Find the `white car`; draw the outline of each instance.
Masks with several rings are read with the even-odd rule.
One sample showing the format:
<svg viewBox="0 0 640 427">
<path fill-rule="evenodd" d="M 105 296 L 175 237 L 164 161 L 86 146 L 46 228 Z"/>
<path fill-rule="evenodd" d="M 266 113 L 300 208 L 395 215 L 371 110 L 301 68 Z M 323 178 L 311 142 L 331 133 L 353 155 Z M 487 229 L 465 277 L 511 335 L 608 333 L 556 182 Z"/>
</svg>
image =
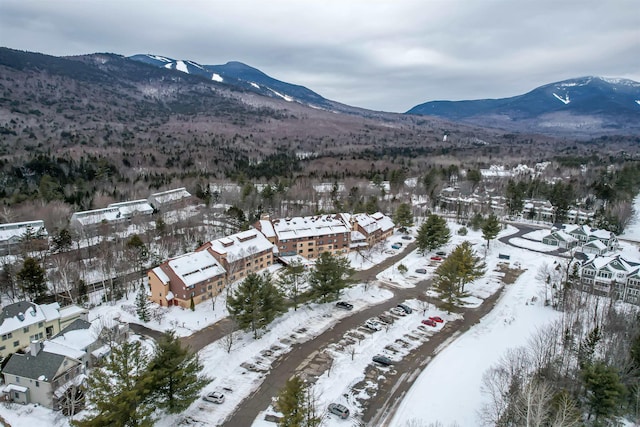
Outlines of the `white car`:
<svg viewBox="0 0 640 427">
<path fill-rule="evenodd" d="M 218 404 L 222 404 L 224 401 L 225 397 L 223 393 L 215 391 L 204 396 L 203 395 L 203 400 L 214 403 Z"/>
<path fill-rule="evenodd" d="M 406 316 L 407 313 L 402 309 L 398 307 L 394 307 L 390 309 L 390 311 L 391 313 L 398 316 Z"/>
<path fill-rule="evenodd" d="M 382 327 L 381 323 L 372 319 L 370 319 L 365 322 L 364 326 L 372 330 L 376 331 L 380 331 L 382 328 Z"/>
</svg>

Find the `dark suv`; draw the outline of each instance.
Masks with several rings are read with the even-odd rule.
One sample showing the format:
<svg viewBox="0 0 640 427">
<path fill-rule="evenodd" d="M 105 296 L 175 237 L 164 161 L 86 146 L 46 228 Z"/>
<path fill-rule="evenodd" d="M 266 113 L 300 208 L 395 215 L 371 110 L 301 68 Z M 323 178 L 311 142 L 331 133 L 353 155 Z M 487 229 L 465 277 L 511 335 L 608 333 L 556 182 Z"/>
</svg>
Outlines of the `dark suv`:
<svg viewBox="0 0 640 427">
<path fill-rule="evenodd" d="M 408 306 L 405 304 L 398 304 L 397 306 L 402 309 L 408 314 L 410 314 L 412 313 L 412 309 Z"/>
<path fill-rule="evenodd" d="M 387 357 L 382 355 L 375 355 L 377 356 L 373 356 L 372 360 L 377 363 L 384 366 L 389 366 L 393 364 L 393 361 Z"/>
<path fill-rule="evenodd" d="M 336 307 L 341 308 L 347 310 L 351 310 L 353 309 L 353 305 L 344 301 L 340 301 L 336 303 Z"/>
</svg>

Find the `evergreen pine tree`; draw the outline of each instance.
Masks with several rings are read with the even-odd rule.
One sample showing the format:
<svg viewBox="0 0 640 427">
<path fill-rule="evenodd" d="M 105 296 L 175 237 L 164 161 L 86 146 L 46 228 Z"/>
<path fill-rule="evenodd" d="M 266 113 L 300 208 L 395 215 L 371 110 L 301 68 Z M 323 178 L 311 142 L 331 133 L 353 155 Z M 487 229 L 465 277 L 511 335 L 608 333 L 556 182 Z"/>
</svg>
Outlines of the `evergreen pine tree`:
<svg viewBox="0 0 640 427">
<path fill-rule="evenodd" d="M 149 365 L 149 371 L 153 379 L 151 399 L 158 408 L 164 409 L 171 414 L 178 413 L 184 410 L 194 401 L 198 398 L 201 389 L 210 380 L 199 374 L 202 369 L 197 354 L 190 352 L 187 348 L 182 346 L 172 330 L 164 333 L 158 341 L 156 351 Z"/>
<path fill-rule="evenodd" d="M 146 353 L 139 342 L 125 342 L 120 346 L 114 347 L 103 365 L 92 370 L 88 380 L 87 394 L 96 412 L 83 419 L 72 421 L 73 425 L 77 427 L 139 426 L 146 427 L 151 427 L 154 421 L 152 415 L 156 405 L 148 399 L 153 388 L 153 382 L 148 370 L 149 360 Z"/>
<path fill-rule="evenodd" d="M 434 286 L 439 295 L 445 302 L 447 309 L 450 310 L 462 302 L 462 298 L 466 296 L 465 285 L 482 276 L 486 265 L 476 256 L 471 245 L 467 240 L 454 249 L 451 253 L 440 265 L 435 272 L 435 281 Z"/>
<path fill-rule="evenodd" d="M 191 311 L 195 311 L 195 304 L 194 300 L 193 295 L 191 295 L 190 300 L 190 307 Z"/>
<path fill-rule="evenodd" d="M 311 272 L 309 282 L 312 290 L 312 294 L 321 302 L 326 302 L 338 299 L 341 290 L 348 286 L 349 282 L 348 277 L 352 271 L 348 260 L 344 257 L 334 256 L 328 252 L 322 252 L 316 261 L 315 269 Z"/>
<path fill-rule="evenodd" d="M 284 304 L 282 295 L 278 289 L 274 286 L 269 275 L 259 275 L 254 273 L 250 273 L 235 291 L 227 299 L 227 305 L 231 315 L 235 317 L 240 328 L 251 330 L 254 334 L 254 338 L 258 338 L 258 331 L 269 324 L 276 316 L 284 311 Z"/>
<path fill-rule="evenodd" d="M 23 267 L 17 274 L 18 279 L 20 280 L 22 291 L 33 300 L 37 300 L 45 294 L 47 289 L 46 287 L 45 272 L 36 259 L 29 257 L 24 260 Z"/>
<path fill-rule="evenodd" d="M 394 220 L 395 224 L 401 231 L 405 231 L 409 228 L 414 224 L 412 211 L 410 205 L 406 203 L 402 203 L 397 208 L 394 216 Z"/>
<path fill-rule="evenodd" d="M 496 215 L 492 214 L 484 221 L 483 227 L 482 225 L 483 238 L 487 240 L 487 249 L 489 246 L 490 241 L 494 239 L 501 230 L 501 225 L 499 220 Z"/>
<path fill-rule="evenodd" d="M 297 310 L 299 295 L 300 297 L 300 287 L 304 281 L 305 271 L 305 267 L 299 262 L 293 262 L 286 266 L 283 273 L 277 281 L 277 285 L 282 289 L 286 296 L 292 300 L 294 304 L 294 310 Z"/>
<path fill-rule="evenodd" d="M 440 247 L 447 243 L 450 238 L 450 231 L 446 223 L 445 219 L 435 214 L 430 214 L 425 222 L 421 226 L 418 231 L 416 242 L 418 248 L 423 255 L 426 251 L 431 251 Z"/>
<path fill-rule="evenodd" d="M 586 365 L 582 370 L 582 376 L 586 393 L 587 405 L 589 409 L 589 413 L 588 418 L 595 416 L 596 423 L 601 420 L 611 418 L 619 413 L 626 389 L 620 380 L 619 376 L 614 367 L 608 365 L 601 361 L 594 362 L 596 363 Z"/>
<path fill-rule="evenodd" d="M 298 375 L 289 378 L 277 398 L 276 405 L 278 409 L 283 415 L 282 419 L 278 423 L 279 427 L 315 427 L 320 425 L 321 419 L 316 412 L 316 403 L 310 386 L 303 381 Z"/>
<path fill-rule="evenodd" d="M 144 322 L 148 322 L 150 318 L 150 314 L 149 303 L 147 295 L 146 288 L 142 285 L 141 285 L 138 292 L 136 296 L 136 311 L 138 318 Z"/>
</svg>

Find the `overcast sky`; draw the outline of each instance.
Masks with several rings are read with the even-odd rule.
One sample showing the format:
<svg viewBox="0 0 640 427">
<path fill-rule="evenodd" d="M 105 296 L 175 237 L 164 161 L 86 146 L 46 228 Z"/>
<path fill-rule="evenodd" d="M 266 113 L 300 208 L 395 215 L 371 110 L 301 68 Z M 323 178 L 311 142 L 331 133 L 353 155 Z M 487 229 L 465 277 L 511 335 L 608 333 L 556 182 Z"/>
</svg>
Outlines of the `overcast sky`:
<svg viewBox="0 0 640 427">
<path fill-rule="evenodd" d="M 640 82 L 640 2 L 636 0 L 227 0 L 189 1 L 185 0 L 0 0 L 0 45 L 59 56 L 99 52 L 110 52 L 126 55 L 150 53 L 207 64 L 222 64 L 235 59 L 257 68 L 277 79 L 305 86 L 327 98 L 354 106 L 386 111 L 403 112 L 422 102 L 445 99 L 452 100 L 507 97 L 522 94 L 546 83 L 588 75 L 630 78 Z"/>
</svg>

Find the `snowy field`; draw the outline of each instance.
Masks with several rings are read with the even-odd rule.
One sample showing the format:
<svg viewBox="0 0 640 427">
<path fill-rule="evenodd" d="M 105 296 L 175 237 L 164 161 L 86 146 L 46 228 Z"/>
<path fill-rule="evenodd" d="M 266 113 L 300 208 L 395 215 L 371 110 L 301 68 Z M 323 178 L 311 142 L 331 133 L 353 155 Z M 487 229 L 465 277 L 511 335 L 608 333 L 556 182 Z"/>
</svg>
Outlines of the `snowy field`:
<svg viewBox="0 0 640 427">
<path fill-rule="evenodd" d="M 502 273 L 497 272 L 498 254 L 508 254 L 510 267 L 525 270 L 515 283 L 507 286 L 496 306 L 480 323 L 442 348 L 414 383 L 388 426 L 403 427 L 413 420 L 427 424 L 439 422 L 446 426 L 456 424 L 462 427 L 479 425 L 478 412 L 483 402 L 480 386 L 482 374 L 501 357 L 508 348 L 523 345 L 535 331 L 556 319 L 559 313 L 543 306 L 545 288 L 535 277 L 542 263 L 553 264 L 555 257 L 541 253 L 532 254 L 527 248 L 539 250 L 533 235 L 532 240 L 517 238 L 519 249 L 493 239 L 486 254 L 487 274 L 467 287 L 471 294 L 467 306 L 476 306 L 499 289 Z M 216 426 L 232 413 L 237 405 L 258 387 L 275 359 L 291 350 L 293 345 L 313 339 L 349 314 L 330 303 L 308 305 L 287 313 L 274 321 L 258 340 L 249 333 L 237 332 L 229 353 L 224 339 L 206 346 L 199 354 L 206 375 L 212 379 L 202 394 L 221 389 L 227 395 L 224 404 L 217 405 L 198 400 L 182 414 L 165 417 L 155 423 L 160 427 L 172 427 L 176 425 Z M 393 323 L 376 332 L 358 329 L 350 331 L 338 342 L 323 350 L 333 359 L 330 371 L 320 372 L 314 387 L 323 416 L 323 427 L 352 425 L 353 420 L 343 421 L 323 410 L 329 402 L 343 403 L 356 415 L 361 411 L 361 402 L 376 392 L 376 378 L 383 378 L 391 368 L 373 366 L 371 355 L 384 354 L 396 362 L 441 329 L 442 323 L 437 328 L 421 327 L 420 320 L 427 316 L 439 315 L 446 321 L 453 320 L 451 316 L 419 301 L 407 301 L 417 311 L 404 317 L 397 316 Z M 432 252 L 422 255 L 415 250 L 378 275 L 378 283 L 357 284 L 344 292 L 344 299 L 352 303 L 357 311 L 391 298 L 393 289 L 415 287 L 417 283 L 430 277 L 441 261 L 431 260 Z M 149 322 L 144 325 L 157 330 L 175 329 L 179 336 L 187 336 L 227 316 L 224 292 L 216 299 L 215 309 L 209 301 L 199 305 L 194 312 L 175 307 L 168 309 L 162 319 Z M 13 427 L 69 427 L 69 421 L 59 413 L 31 405 L 1 404 L 0 413 Z M 351 265 L 357 269 L 366 269 L 399 252 L 390 245 L 401 240 L 406 245 L 413 240 L 403 240 L 397 233 L 382 247 L 359 254 L 350 254 Z M 131 309 L 135 295 L 128 300 L 91 309 L 90 319 L 119 317 L 122 321 L 139 322 Z M 480 232 L 469 231 L 467 236 L 458 236 L 459 225 L 450 222 L 452 241 L 441 249 L 447 253 L 464 240 L 471 240 L 478 255 L 484 256 L 486 248 Z M 253 423 L 253 427 L 276 427 L 273 423 L 265 422 L 262 414 Z M 625 244 L 623 253 L 638 258 L 638 248 Z M 511 235 L 518 230 L 510 226 L 498 237 Z M 427 273 L 416 273 L 423 267 Z"/>
<path fill-rule="evenodd" d="M 640 194 L 633 200 L 633 218 L 620 236 L 620 238 L 634 241 L 640 243 Z"/>
</svg>

